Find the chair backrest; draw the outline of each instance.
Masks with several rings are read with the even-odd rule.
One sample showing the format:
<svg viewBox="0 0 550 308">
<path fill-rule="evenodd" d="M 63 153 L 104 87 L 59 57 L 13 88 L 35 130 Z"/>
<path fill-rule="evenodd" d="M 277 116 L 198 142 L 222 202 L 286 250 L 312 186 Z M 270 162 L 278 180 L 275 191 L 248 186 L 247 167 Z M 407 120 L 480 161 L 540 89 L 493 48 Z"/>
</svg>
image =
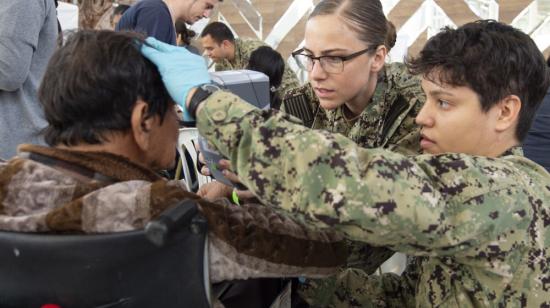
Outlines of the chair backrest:
<svg viewBox="0 0 550 308">
<path fill-rule="evenodd" d="M 149 223 L 145 230 L 96 235 L 70 235 L 0 232 L 0 307 L 20 307 L 39 308 L 47 304 L 52 304 L 63 308 L 70 307 L 210 307 L 210 292 L 208 274 L 206 243 L 207 228 L 205 219 L 198 216 L 195 201 L 184 201 L 164 213 L 157 219 Z"/>
<path fill-rule="evenodd" d="M 180 128 L 179 132 L 178 149 L 182 163 L 184 175 L 188 190 L 196 192 L 200 186 L 211 181 L 211 177 L 202 175 L 197 169 L 197 152 L 195 147 L 199 136 L 197 128 Z M 189 153 L 186 157 L 185 152 Z"/>
</svg>

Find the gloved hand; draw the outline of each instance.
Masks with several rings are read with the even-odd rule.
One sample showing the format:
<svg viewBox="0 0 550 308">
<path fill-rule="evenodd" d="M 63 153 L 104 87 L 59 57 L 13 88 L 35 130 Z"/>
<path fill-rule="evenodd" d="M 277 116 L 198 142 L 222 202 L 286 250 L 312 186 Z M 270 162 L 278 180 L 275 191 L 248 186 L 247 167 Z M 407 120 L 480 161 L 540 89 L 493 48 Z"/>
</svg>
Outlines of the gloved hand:
<svg viewBox="0 0 550 308">
<path fill-rule="evenodd" d="M 152 37 L 148 37 L 141 48 L 141 53 L 156 65 L 160 73 L 165 86 L 174 101 L 183 108 L 183 119 L 187 122 L 195 119 L 190 115 L 186 106 L 186 101 L 189 90 L 200 85 L 211 82 L 204 58 L 189 52 L 185 47 L 178 47 L 164 43 Z"/>
</svg>

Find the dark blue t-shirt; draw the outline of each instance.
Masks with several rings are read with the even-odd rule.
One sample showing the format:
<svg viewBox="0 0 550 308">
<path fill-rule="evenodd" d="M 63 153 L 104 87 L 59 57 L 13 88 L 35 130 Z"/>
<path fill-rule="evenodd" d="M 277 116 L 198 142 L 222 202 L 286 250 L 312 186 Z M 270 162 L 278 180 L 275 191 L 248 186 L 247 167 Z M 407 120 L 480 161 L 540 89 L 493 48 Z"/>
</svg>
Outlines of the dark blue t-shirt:
<svg viewBox="0 0 550 308">
<path fill-rule="evenodd" d="M 163 1 L 159 0 L 143 0 L 138 2 L 125 11 L 116 27 L 116 31 L 128 30 L 145 33 L 147 36 L 151 36 L 161 41 L 169 44 L 176 45 L 176 39 L 175 26 L 172 20 L 169 9 Z"/>
<path fill-rule="evenodd" d="M 537 111 L 532 125 L 524 142 L 523 147 L 525 156 L 543 166 L 550 172 L 550 88 L 541 105 Z"/>
</svg>

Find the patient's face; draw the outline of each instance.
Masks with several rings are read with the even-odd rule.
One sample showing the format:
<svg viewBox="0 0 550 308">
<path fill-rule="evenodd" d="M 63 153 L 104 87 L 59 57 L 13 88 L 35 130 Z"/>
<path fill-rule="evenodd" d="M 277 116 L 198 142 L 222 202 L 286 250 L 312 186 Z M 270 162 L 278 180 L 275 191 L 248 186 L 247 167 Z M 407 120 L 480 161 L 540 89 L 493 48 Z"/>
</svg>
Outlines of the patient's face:
<svg viewBox="0 0 550 308">
<path fill-rule="evenodd" d="M 151 133 L 150 141 L 151 145 L 147 154 L 149 167 L 155 170 L 170 169 L 174 167 L 177 144 L 178 139 L 179 127 L 178 115 L 175 108 L 169 108 L 165 115 L 164 121 L 160 124 L 160 117 L 156 116 Z"/>
</svg>

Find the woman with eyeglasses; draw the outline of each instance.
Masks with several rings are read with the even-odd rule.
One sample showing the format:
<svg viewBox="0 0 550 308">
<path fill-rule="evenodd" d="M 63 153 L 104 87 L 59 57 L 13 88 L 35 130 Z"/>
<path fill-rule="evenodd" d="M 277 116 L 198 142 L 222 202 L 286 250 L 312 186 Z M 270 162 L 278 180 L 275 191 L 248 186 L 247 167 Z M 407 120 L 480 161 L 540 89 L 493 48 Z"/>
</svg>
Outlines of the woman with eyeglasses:
<svg viewBox="0 0 550 308">
<path fill-rule="evenodd" d="M 420 154 L 420 131 L 414 120 L 426 99 L 420 85 L 420 78 L 411 76 L 402 63 L 386 64 L 386 56 L 395 43 L 396 37 L 395 26 L 385 18 L 380 0 L 323 0 L 315 7 L 306 24 L 304 47 L 292 53 L 299 67 L 307 71 L 309 83 L 288 93 L 284 101 L 284 110 L 292 114 L 290 104 L 299 96 L 305 96 L 310 105 L 313 118 L 310 122 L 311 128 L 322 129 L 341 134 L 351 139 L 360 146 L 370 148 L 379 147 L 388 148 L 404 154 Z M 353 302 L 359 288 L 354 277 L 370 273 L 394 253 L 382 248 L 374 248 L 355 242 L 349 242 L 350 256 L 347 264 L 355 269 L 345 270 L 339 274 L 338 283 L 331 279 L 313 281 L 309 280 L 300 286 L 300 294 L 310 304 L 316 305 L 329 295 L 334 294 L 336 285 L 347 287 L 347 291 L 340 290 L 339 294 L 350 294 L 343 302 Z"/>
<path fill-rule="evenodd" d="M 309 83 L 305 86 L 291 91 L 285 98 L 285 110 L 291 113 L 290 101 L 300 94 L 305 95 L 310 103 L 313 116 L 311 127 L 341 133 L 363 147 L 379 147 L 390 148 L 403 153 L 412 154 L 419 153 L 419 130 L 413 120 L 425 100 L 420 85 L 420 80 L 408 74 L 403 64 L 399 63 L 385 64 L 386 56 L 395 43 L 396 35 L 394 25 L 385 18 L 380 0 L 323 0 L 315 7 L 306 24 L 304 47 L 294 52 L 293 56 L 300 67 L 308 72 Z"/>
<path fill-rule="evenodd" d="M 385 18 L 380 0 L 322 0 L 316 5 L 306 24 L 304 47 L 292 53 L 299 67 L 308 71 L 309 82 L 304 86 L 291 90 L 285 95 L 281 109 L 302 119 L 306 125 L 316 129 L 323 129 L 341 134 L 351 139 L 360 146 L 369 148 L 380 147 L 386 148 L 405 154 L 420 154 L 420 131 L 414 120 L 425 100 L 420 84 L 420 78 L 411 76 L 402 63 L 386 64 L 386 56 L 395 43 L 396 38 L 395 27 Z M 253 194 L 243 191 L 235 191 L 240 198 L 249 198 Z M 238 180 L 235 175 L 229 172 L 225 175 L 233 180 Z M 205 187 L 201 193 L 205 194 L 211 187 Z M 229 167 L 229 162 L 225 161 L 222 167 Z M 209 170 L 203 171 L 208 176 Z"/>
</svg>

